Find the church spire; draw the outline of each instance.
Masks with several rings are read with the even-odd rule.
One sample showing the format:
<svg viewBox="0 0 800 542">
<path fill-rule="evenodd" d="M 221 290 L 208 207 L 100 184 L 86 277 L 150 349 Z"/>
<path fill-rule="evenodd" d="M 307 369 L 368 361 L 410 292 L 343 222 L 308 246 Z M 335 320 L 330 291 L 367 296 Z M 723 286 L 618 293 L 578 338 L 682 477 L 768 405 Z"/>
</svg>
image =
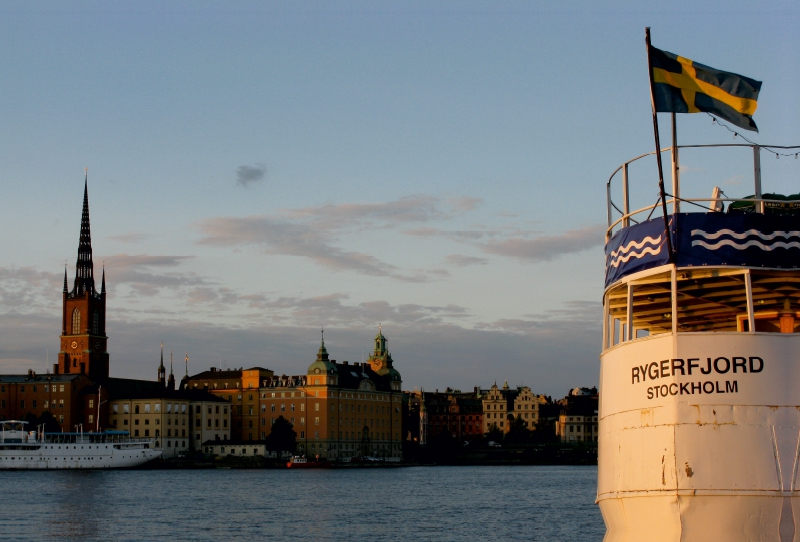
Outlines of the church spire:
<svg viewBox="0 0 800 542">
<path fill-rule="evenodd" d="M 81 296 L 88 292 L 90 294 L 96 294 L 94 287 L 92 252 L 89 214 L 88 195 L 88 168 L 86 168 L 85 186 L 79 245 L 74 286 L 72 294 L 77 296 Z"/>
<path fill-rule="evenodd" d="M 158 368 L 158 382 L 163 385 L 165 382 L 165 369 L 163 359 L 163 341 L 161 344 L 161 349 L 160 364 Z"/>
<path fill-rule="evenodd" d="M 64 284 L 63 289 L 63 293 L 68 293 L 68 283 L 67 272 L 66 263 L 65 265 Z"/>
<path fill-rule="evenodd" d="M 105 277 L 104 266 L 103 264 L 102 273 L 101 293 L 101 294 L 105 294 L 106 292 Z"/>
</svg>

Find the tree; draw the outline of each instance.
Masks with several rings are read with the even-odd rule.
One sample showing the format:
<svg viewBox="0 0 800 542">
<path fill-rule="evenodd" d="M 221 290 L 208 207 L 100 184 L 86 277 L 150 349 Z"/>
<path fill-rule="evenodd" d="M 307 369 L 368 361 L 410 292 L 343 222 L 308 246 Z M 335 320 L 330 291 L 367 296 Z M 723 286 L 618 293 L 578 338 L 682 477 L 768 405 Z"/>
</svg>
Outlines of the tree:
<svg viewBox="0 0 800 542">
<path fill-rule="evenodd" d="M 486 436 L 487 441 L 501 442 L 503 439 L 503 433 L 498 427 L 496 423 L 489 424 L 488 430 Z"/>
<path fill-rule="evenodd" d="M 531 441 L 531 432 L 527 427 L 526 422 L 518 414 L 509 424 L 509 430 L 505 438 L 508 443 L 523 443 Z"/>
<path fill-rule="evenodd" d="M 284 451 L 294 453 L 296 446 L 296 434 L 291 423 L 280 415 L 272 426 L 270 434 L 266 437 L 266 449 L 279 453 Z"/>
</svg>

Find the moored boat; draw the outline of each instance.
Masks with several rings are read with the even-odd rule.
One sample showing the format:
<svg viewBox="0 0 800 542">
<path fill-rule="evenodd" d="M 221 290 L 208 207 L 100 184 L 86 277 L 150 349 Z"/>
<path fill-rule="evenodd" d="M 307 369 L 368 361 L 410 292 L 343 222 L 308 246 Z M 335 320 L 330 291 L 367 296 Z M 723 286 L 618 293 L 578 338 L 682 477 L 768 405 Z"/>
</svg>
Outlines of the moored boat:
<svg viewBox="0 0 800 542">
<path fill-rule="evenodd" d="M 317 459 L 309 462 L 305 456 L 292 456 L 286 464 L 287 468 L 294 469 L 324 468 L 330 468 L 331 464 L 326 460 L 321 460 Z"/>
<path fill-rule="evenodd" d="M 153 449 L 153 439 L 131 439 L 126 431 L 108 431 L 97 433 L 46 433 L 42 431 L 26 431 L 27 422 L 18 420 L 0 421 L 0 469 L 24 470 L 29 469 L 43 469 L 48 470 L 128 468 L 142 465 L 160 456 L 162 451 Z"/>
</svg>

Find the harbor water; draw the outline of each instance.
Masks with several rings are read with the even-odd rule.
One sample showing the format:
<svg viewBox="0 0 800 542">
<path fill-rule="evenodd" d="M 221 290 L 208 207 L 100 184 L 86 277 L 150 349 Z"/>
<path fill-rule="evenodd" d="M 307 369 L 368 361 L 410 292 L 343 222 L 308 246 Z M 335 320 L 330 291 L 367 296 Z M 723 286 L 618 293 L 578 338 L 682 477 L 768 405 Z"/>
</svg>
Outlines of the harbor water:
<svg viewBox="0 0 800 542">
<path fill-rule="evenodd" d="M 16 471 L 0 471 L 0 540 L 117 541 L 156 541 L 351 540 L 469 540 L 602 541 L 605 528 L 595 500 L 597 468 L 577 466 L 477 466 L 473 467 L 412 467 L 406 468 L 286 471 L 278 470 Z"/>
</svg>

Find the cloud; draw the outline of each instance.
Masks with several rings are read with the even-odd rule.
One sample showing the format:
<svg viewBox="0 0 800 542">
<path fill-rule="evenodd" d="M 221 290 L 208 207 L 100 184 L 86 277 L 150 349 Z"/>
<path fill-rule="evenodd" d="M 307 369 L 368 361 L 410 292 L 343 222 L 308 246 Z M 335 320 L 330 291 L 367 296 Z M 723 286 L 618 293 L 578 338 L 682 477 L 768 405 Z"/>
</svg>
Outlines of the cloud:
<svg viewBox="0 0 800 542">
<path fill-rule="evenodd" d="M 307 258 L 324 267 L 335 270 L 349 270 L 376 276 L 400 276 L 396 267 L 367 254 L 355 251 L 349 251 L 333 246 L 329 240 L 329 232 L 307 224 L 278 220 L 263 216 L 252 216 L 241 218 L 213 218 L 202 221 L 197 225 L 204 235 L 199 244 L 222 247 L 251 244 L 262 247 L 267 253 L 303 257 Z"/>
<path fill-rule="evenodd" d="M 582 227 L 577 230 L 570 230 L 559 235 L 541 236 L 530 239 L 518 237 L 492 241 L 477 245 L 486 253 L 510 257 L 530 262 L 550 261 L 564 255 L 581 252 L 603 244 L 604 238 L 605 226 L 600 225 Z"/>
<path fill-rule="evenodd" d="M 125 243 L 134 244 L 139 243 L 145 240 L 150 236 L 147 234 L 139 232 L 129 232 L 121 235 L 113 236 L 108 237 L 107 239 L 121 242 Z"/>
<path fill-rule="evenodd" d="M 367 275 L 388 277 L 411 282 L 423 282 L 445 274 L 441 271 L 418 271 L 404 272 L 397 267 L 364 252 L 343 249 L 337 245 L 340 237 L 349 233 L 394 228 L 403 224 L 443 220 L 474 208 L 481 201 L 475 198 L 457 198 L 445 201 L 440 198 L 424 195 L 412 195 L 388 202 L 331 204 L 295 209 L 284 209 L 274 214 L 243 217 L 215 217 L 200 221 L 197 226 L 203 236 L 199 244 L 221 247 L 248 245 L 261 247 L 266 253 L 307 258 L 321 266 L 335 271 L 352 271 Z"/>
<path fill-rule="evenodd" d="M 105 261 L 107 284 L 110 288 L 115 288 L 121 285 L 128 285 L 141 295 L 152 296 L 158 294 L 162 288 L 179 288 L 183 286 L 189 286 L 205 284 L 206 279 L 193 272 L 181 272 L 172 269 L 179 267 L 184 261 L 194 258 L 191 256 L 163 255 L 130 255 L 122 253 L 110 256 Z"/>
<path fill-rule="evenodd" d="M 487 259 L 483 258 L 461 255 L 448 255 L 445 259 L 445 263 L 449 265 L 460 267 L 466 267 L 466 266 L 479 264 L 480 265 L 485 265 L 488 261 Z"/>
<path fill-rule="evenodd" d="M 253 166 L 243 165 L 238 167 L 236 172 L 237 178 L 237 185 L 245 187 L 252 183 L 256 183 L 261 181 L 265 178 L 267 171 L 265 164 L 257 164 Z"/>
<path fill-rule="evenodd" d="M 329 204 L 298 209 L 289 209 L 282 212 L 288 219 L 306 221 L 318 227 L 340 230 L 362 230 L 370 228 L 390 228 L 401 224 L 446 219 L 466 210 L 466 204 L 460 200 L 481 201 L 474 198 L 458 198 L 448 201 L 445 206 L 440 198 L 427 195 L 409 195 L 393 201 L 377 203 L 347 203 L 335 205 Z"/>
</svg>

